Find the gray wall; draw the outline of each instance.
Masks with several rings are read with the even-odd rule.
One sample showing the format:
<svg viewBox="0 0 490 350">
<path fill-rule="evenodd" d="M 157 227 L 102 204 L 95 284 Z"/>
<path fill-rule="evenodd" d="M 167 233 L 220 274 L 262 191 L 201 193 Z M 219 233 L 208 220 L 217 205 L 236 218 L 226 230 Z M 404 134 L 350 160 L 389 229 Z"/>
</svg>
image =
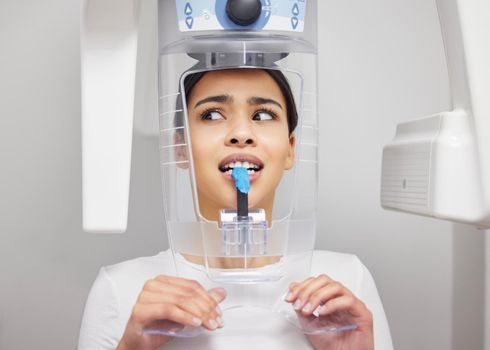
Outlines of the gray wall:
<svg viewBox="0 0 490 350">
<path fill-rule="evenodd" d="M 320 43 L 321 179 L 318 248 L 356 253 L 371 270 L 377 282 L 389 320 L 396 349 L 483 349 L 484 321 L 485 242 L 483 233 L 466 226 L 381 210 L 379 203 L 379 185 L 382 145 L 393 136 L 396 122 L 449 109 L 448 81 L 435 3 L 426 0 L 324 1 L 319 2 Z M 79 72 L 79 1 L 55 0 L 0 1 L 0 349 L 75 349 L 85 298 L 99 267 L 134 257 L 152 254 L 167 247 L 160 195 L 157 140 L 134 133 L 129 225 L 124 235 L 92 235 L 81 231 L 80 83 Z M 140 95 L 137 99 L 137 113 L 150 112 L 143 101 L 155 101 Z M 152 28 L 145 27 L 141 43 L 148 47 Z M 140 62 L 149 62 L 148 55 L 140 53 Z M 151 12 L 142 16 L 151 22 Z M 490 240 L 487 236 L 486 250 L 490 249 Z M 488 253 L 486 265 L 490 271 Z"/>
</svg>

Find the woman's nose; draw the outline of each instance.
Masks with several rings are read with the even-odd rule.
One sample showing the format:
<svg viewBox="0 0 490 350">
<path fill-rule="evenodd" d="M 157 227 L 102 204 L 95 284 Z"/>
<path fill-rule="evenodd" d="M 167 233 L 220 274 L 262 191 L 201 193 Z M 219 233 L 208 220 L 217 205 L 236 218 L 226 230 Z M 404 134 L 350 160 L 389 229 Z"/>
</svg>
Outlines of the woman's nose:
<svg viewBox="0 0 490 350">
<path fill-rule="evenodd" d="M 256 145 L 256 138 L 253 133 L 249 125 L 245 125 L 248 123 L 241 123 L 235 126 L 230 132 L 226 140 L 226 145 L 231 146 L 245 147 L 246 146 L 252 146 Z"/>
<path fill-rule="evenodd" d="M 252 138 L 248 138 L 244 139 L 242 138 L 234 137 L 230 139 L 229 142 L 232 145 L 242 146 L 249 145 L 254 145 L 255 143 L 253 139 Z"/>
</svg>

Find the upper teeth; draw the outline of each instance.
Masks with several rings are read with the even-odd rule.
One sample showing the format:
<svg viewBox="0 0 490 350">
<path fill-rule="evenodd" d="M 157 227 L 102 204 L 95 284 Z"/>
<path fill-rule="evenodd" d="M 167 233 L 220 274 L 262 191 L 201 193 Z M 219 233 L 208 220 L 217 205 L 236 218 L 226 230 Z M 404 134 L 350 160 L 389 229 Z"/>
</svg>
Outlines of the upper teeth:
<svg viewBox="0 0 490 350">
<path fill-rule="evenodd" d="M 245 161 L 245 162 L 236 161 L 238 162 L 231 162 L 225 165 L 224 167 L 227 168 L 232 169 L 236 167 L 241 167 L 255 169 L 259 169 L 260 167 L 259 165 L 249 162 Z"/>
</svg>

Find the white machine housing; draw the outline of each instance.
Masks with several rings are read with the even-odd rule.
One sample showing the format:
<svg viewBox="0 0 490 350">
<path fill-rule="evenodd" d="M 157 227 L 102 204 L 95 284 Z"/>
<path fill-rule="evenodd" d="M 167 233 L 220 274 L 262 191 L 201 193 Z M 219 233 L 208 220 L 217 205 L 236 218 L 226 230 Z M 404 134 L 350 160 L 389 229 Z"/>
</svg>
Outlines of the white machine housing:
<svg viewBox="0 0 490 350">
<path fill-rule="evenodd" d="M 453 109 L 398 125 L 394 139 L 384 147 L 381 186 L 381 203 L 384 208 L 428 216 L 475 225 L 481 228 L 490 228 L 490 136 L 490 46 L 490 3 L 485 0 L 437 0 L 437 5 L 445 47 Z"/>
</svg>

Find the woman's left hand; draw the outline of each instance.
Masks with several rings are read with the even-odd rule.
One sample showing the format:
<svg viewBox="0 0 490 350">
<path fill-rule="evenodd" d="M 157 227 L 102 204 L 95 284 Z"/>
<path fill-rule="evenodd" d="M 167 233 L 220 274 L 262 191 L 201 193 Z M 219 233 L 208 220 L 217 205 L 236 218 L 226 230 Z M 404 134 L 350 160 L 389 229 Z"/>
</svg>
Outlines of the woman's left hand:
<svg viewBox="0 0 490 350">
<path fill-rule="evenodd" d="M 335 326 L 336 320 L 342 320 L 342 324 L 338 324 L 338 326 L 345 325 L 344 321 L 357 326 L 354 330 L 346 330 L 318 335 L 307 335 L 310 342 L 317 350 L 323 349 L 350 350 L 374 350 L 373 331 L 373 324 L 372 315 L 363 302 L 356 297 L 352 292 L 342 285 L 325 275 L 321 275 L 317 277 L 311 277 L 300 283 L 293 283 L 290 285 L 289 292 L 285 299 L 286 302 L 292 303 L 295 310 L 302 324 L 305 324 L 314 317 L 323 318 L 331 324 Z"/>
</svg>

